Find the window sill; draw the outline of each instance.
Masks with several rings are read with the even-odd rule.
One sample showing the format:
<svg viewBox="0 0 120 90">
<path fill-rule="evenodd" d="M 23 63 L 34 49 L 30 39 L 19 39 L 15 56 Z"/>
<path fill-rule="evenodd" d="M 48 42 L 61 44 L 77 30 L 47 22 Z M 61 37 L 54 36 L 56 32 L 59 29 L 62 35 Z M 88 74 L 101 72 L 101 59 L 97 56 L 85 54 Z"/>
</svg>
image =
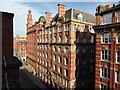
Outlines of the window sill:
<svg viewBox="0 0 120 90">
<path fill-rule="evenodd" d="M 100 43 L 106 45 L 112 44 L 110 43 Z"/>
<path fill-rule="evenodd" d="M 110 61 L 101 60 L 101 61 L 106 63 L 110 63 Z"/>
<path fill-rule="evenodd" d="M 101 78 L 106 80 L 110 80 L 110 79 L 106 77 L 102 77 L 101 75 Z"/>
<path fill-rule="evenodd" d="M 116 62 L 117 65 L 120 65 L 120 62 Z"/>
<path fill-rule="evenodd" d="M 120 85 L 120 82 L 118 82 L 116 81 L 115 83 Z"/>
</svg>

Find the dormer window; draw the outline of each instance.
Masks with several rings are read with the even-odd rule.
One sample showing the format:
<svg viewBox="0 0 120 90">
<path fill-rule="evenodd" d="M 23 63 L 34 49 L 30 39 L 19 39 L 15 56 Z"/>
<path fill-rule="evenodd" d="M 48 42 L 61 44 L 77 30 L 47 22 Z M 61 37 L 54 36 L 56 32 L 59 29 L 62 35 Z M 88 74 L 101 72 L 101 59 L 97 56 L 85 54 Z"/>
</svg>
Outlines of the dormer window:
<svg viewBox="0 0 120 90">
<path fill-rule="evenodd" d="M 103 24 L 108 24 L 112 23 L 112 13 L 108 13 L 110 14 L 103 15 Z"/>
<path fill-rule="evenodd" d="M 81 21 L 83 21 L 83 16 L 80 12 L 77 16 L 77 19 Z"/>
</svg>

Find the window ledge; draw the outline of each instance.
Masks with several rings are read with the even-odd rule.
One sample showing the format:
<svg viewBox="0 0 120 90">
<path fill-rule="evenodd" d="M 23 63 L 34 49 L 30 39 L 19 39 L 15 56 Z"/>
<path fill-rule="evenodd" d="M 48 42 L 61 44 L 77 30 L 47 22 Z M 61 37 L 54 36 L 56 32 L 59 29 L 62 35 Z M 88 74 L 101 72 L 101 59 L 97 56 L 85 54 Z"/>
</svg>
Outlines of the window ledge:
<svg viewBox="0 0 120 90">
<path fill-rule="evenodd" d="M 102 60 L 101 61 L 103 62 L 110 63 L 110 61 Z"/>
<path fill-rule="evenodd" d="M 117 82 L 116 80 L 116 84 L 120 84 L 120 82 Z"/>
<path fill-rule="evenodd" d="M 100 43 L 103 44 L 108 45 L 112 43 L 102 43 L 104 42 Z"/>
<path fill-rule="evenodd" d="M 116 62 L 116 64 L 120 65 L 120 62 Z"/>
<path fill-rule="evenodd" d="M 101 78 L 106 80 L 110 80 L 110 79 L 106 77 L 102 77 L 101 75 Z"/>
</svg>

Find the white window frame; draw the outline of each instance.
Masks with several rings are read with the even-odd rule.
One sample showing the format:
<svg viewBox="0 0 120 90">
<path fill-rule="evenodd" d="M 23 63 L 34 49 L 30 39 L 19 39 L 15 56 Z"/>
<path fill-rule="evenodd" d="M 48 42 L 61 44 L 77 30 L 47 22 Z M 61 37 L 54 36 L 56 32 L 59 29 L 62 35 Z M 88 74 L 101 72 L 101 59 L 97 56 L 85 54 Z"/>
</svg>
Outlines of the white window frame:
<svg viewBox="0 0 120 90">
<path fill-rule="evenodd" d="M 111 43 L 111 34 L 107 32 L 106 32 L 102 34 L 102 43 L 109 44 Z M 109 36 L 108 37 L 108 35 L 109 35 Z"/>
<path fill-rule="evenodd" d="M 109 62 L 110 60 L 110 50 L 102 50 L 101 53 L 101 60 L 104 61 Z M 107 59 L 106 57 L 107 55 Z"/>
<path fill-rule="evenodd" d="M 110 69 L 105 67 L 102 67 L 101 70 L 101 77 L 109 79 L 110 77 Z"/>
<path fill-rule="evenodd" d="M 116 63 L 119 63 L 120 65 L 120 51 L 118 51 L 116 53 Z M 119 52 L 119 56 L 118 57 L 118 52 Z M 119 57 L 119 61 L 118 59 Z"/>
<path fill-rule="evenodd" d="M 115 77 L 115 81 L 118 83 L 120 83 L 120 70 L 118 70 L 117 72 L 116 70 Z"/>
<path fill-rule="evenodd" d="M 103 20 L 103 25 L 106 24 L 111 24 L 112 22 L 112 13 L 108 13 L 108 14 L 102 16 Z"/>
</svg>

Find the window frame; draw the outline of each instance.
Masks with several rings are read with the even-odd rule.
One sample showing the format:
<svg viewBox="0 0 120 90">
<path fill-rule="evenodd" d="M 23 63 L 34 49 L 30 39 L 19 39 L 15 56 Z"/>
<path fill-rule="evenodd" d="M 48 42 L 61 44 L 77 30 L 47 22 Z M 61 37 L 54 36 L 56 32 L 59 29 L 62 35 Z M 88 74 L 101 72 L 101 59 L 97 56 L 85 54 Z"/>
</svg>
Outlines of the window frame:
<svg viewBox="0 0 120 90">
<path fill-rule="evenodd" d="M 105 44 L 110 44 L 111 42 L 111 34 L 108 32 L 104 32 L 102 35 L 102 43 Z M 108 37 L 108 35 L 109 35 L 109 36 Z"/>
<path fill-rule="evenodd" d="M 110 79 L 110 68 L 102 67 L 101 68 L 101 77 L 103 78 Z"/>
<path fill-rule="evenodd" d="M 101 53 L 101 60 L 106 62 L 110 62 L 110 58 L 111 54 L 110 56 L 110 50 L 102 50 Z M 106 53 L 106 51 L 107 51 L 107 52 Z"/>
</svg>

